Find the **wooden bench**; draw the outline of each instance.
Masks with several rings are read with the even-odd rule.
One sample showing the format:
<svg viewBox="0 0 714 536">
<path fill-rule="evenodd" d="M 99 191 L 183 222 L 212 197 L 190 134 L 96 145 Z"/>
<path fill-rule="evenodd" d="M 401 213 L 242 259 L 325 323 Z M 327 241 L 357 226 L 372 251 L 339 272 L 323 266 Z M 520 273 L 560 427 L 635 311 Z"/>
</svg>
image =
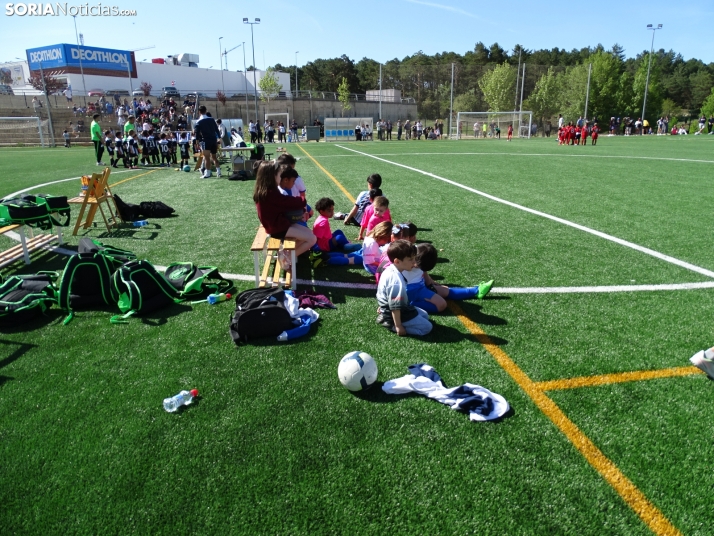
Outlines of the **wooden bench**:
<svg viewBox="0 0 714 536">
<path fill-rule="evenodd" d="M 0 253 L 0 268 L 4 267 L 24 257 L 24 262 L 29 265 L 31 262 L 29 254 L 49 244 L 59 237 L 49 234 L 39 234 L 28 239 L 25 236 L 24 227 L 18 224 L 13 224 L 4 227 L 0 227 L 0 234 L 17 230 L 20 237 L 20 244 L 16 245 L 5 251 Z"/>
<path fill-rule="evenodd" d="M 281 240 L 270 237 L 262 226 L 260 226 L 251 247 L 254 258 L 255 282 L 258 288 L 282 286 L 288 288 L 296 289 L 296 266 L 295 241 L 288 239 Z M 290 253 L 291 265 L 290 271 L 284 271 L 277 257 L 282 243 L 282 250 Z M 264 255 L 265 259 L 260 258 Z M 261 272 L 261 264 L 263 267 Z"/>
</svg>

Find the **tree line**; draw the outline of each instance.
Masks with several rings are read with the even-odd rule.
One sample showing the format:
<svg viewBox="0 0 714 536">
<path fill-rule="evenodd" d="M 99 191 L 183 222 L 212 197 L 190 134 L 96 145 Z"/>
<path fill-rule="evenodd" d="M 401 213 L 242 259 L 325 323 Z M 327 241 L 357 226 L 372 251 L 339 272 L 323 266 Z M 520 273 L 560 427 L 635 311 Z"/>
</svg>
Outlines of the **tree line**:
<svg viewBox="0 0 714 536">
<path fill-rule="evenodd" d="M 633 57 L 626 57 L 624 49 L 618 44 L 607 50 L 601 45 L 568 51 L 559 49 L 528 50 L 517 44 L 510 53 L 495 43 L 489 47 L 478 41 L 472 51 L 460 54 L 451 51 L 428 56 L 420 51 L 401 60 L 395 58 L 382 65 L 382 89 L 399 89 L 404 97 L 410 97 L 416 100 L 419 116 L 426 118 L 441 118 L 448 115 L 451 95 L 452 63 L 454 87 L 454 111 L 510 111 L 519 107 L 522 93 L 524 110 L 532 110 L 539 121 L 548 120 L 560 113 L 571 119 L 584 114 L 588 74 L 592 63 L 587 116 L 608 119 L 612 116 L 641 117 L 650 51 L 644 51 Z M 647 96 L 647 117 L 651 123 L 663 115 L 683 119 L 703 113 L 714 114 L 714 63 L 707 64 L 697 59 L 684 59 L 681 54 L 660 49 L 653 53 Z M 337 92 L 344 78 L 350 93 L 362 93 L 379 88 L 379 63 L 366 57 L 356 62 L 344 54 L 338 58 L 314 60 L 298 68 L 299 89 Z M 295 66 L 276 64 L 272 69 L 290 73 L 294 78 Z"/>
</svg>

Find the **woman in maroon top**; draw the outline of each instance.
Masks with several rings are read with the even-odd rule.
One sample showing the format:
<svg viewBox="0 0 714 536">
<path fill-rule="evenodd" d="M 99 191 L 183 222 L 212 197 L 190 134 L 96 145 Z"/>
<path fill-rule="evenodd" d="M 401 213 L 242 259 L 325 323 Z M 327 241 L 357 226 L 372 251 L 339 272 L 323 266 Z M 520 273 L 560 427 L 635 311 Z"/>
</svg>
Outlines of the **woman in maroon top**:
<svg viewBox="0 0 714 536">
<path fill-rule="evenodd" d="M 261 161 L 258 166 L 253 198 L 256 205 L 259 220 L 268 234 L 275 238 L 293 238 L 296 242 L 296 255 L 300 255 L 310 249 L 316 242 L 316 237 L 308 227 L 296 224 L 292 224 L 285 214 L 286 212 L 304 209 L 306 201 L 301 198 L 282 195 L 278 188 L 278 178 L 279 166 L 272 161 Z"/>
</svg>

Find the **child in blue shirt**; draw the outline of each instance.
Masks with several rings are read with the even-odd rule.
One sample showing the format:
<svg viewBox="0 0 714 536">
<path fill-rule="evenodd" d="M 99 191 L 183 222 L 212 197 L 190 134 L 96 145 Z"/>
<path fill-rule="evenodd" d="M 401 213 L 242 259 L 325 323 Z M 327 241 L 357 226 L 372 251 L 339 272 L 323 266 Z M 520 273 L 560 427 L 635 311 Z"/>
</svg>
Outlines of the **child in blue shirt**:
<svg viewBox="0 0 714 536">
<path fill-rule="evenodd" d="M 344 225 L 350 225 L 361 226 L 362 222 L 362 217 L 366 208 L 370 205 L 370 199 L 369 194 L 370 190 L 381 188 L 382 180 L 381 175 L 375 173 L 369 176 L 367 180 L 367 190 L 360 192 L 351 211 L 347 215 L 344 221 Z"/>
</svg>

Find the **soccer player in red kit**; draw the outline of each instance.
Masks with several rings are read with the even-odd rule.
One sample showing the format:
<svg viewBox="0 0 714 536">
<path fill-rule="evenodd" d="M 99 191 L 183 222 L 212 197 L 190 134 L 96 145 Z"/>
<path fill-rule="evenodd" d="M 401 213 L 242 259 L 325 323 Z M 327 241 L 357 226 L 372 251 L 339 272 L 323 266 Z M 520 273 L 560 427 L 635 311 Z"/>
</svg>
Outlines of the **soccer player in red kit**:
<svg viewBox="0 0 714 536">
<path fill-rule="evenodd" d="M 512 140 L 513 130 L 512 124 L 510 125 L 509 126 L 507 132 L 507 141 L 511 141 Z"/>
<path fill-rule="evenodd" d="M 591 140 L 591 145 L 596 145 L 598 134 L 600 130 L 596 122 L 593 124 L 591 136 L 592 142 Z"/>
</svg>

